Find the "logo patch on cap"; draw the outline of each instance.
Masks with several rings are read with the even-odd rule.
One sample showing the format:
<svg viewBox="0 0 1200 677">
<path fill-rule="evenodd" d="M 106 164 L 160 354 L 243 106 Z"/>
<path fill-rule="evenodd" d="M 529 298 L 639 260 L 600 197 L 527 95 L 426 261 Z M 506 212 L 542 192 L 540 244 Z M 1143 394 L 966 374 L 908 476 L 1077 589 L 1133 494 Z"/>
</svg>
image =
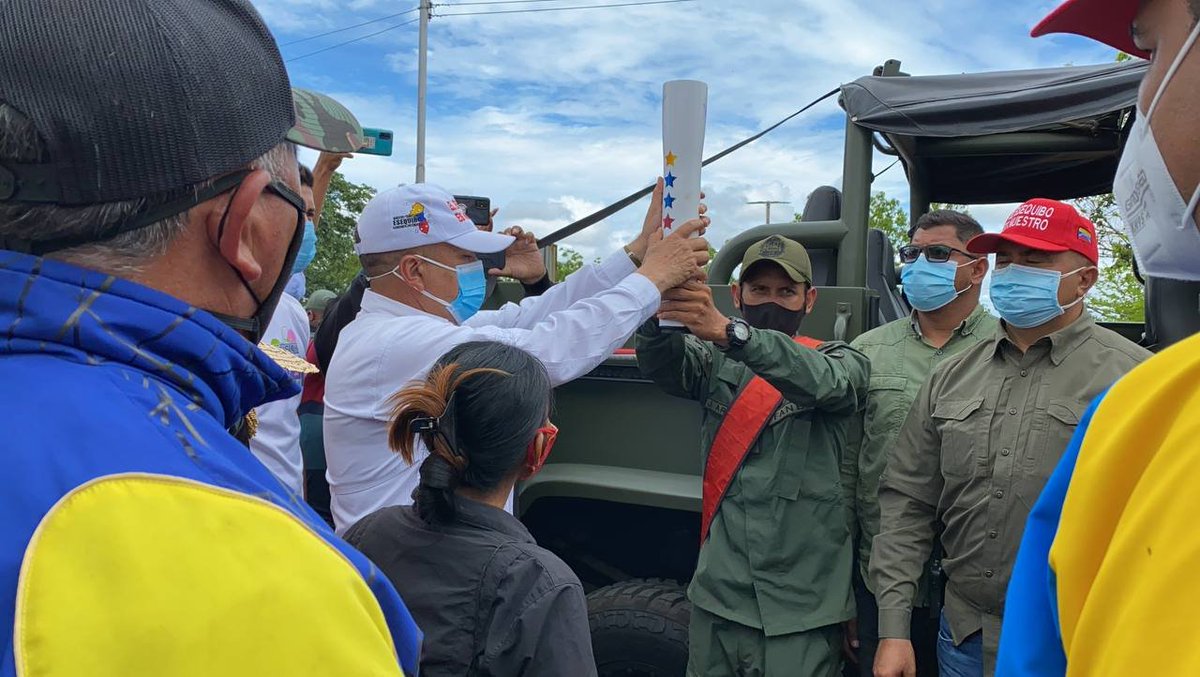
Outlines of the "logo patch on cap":
<svg viewBox="0 0 1200 677">
<path fill-rule="evenodd" d="M 425 206 L 419 202 L 415 202 L 410 210 L 408 215 L 400 215 L 393 217 L 392 226 L 395 230 L 411 228 L 418 228 L 422 234 L 429 234 L 429 224 Z"/>
<path fill-rule="evenodd" d="M 782 238 L 778 236 L 771 236 L 760 245 L 759 251 L 759 255 L 764 257 L 775 258 L 781 256 L 784 252 L 785 248 L 785 244 Z"/>
<path fill-rule="evenodd" d="M 1009 218 L 1004 225 L 1003 230 L 1007 230 L 1011 228 L 1027 228 L 1044 232 L 1050 227 L 1050 220 L 1055 211 L 1055 207 L 1033 203 L 1025 203 L 1018 208 Z"/>
<path fill-rule="evenodd" d="M 445 202 L 447 206 L 460 223 L 465 223 L 468 219 L 464 208 L 455 200 Z"/>
<path fill-rule="evenodd" d="M 1077 233 L 1078 238 L 1083 241 L 1089 244 L 1092 243 L 1093 239 L 1091 233 L 1087 229 L 1083 227 L 1079 227 Z"/>
</svg>

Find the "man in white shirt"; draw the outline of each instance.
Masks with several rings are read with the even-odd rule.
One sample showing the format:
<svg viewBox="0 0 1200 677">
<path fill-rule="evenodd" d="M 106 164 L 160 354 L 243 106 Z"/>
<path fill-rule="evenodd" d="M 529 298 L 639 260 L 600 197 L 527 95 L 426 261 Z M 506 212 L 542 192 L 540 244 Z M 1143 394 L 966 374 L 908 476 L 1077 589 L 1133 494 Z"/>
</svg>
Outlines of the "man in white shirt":
<svg viewBox="0 0 1200 677">
<path fill-rule="evenodd" d="M 297 497 L 303 497 L 303 459 L 300 447 L 300 422 L 297 410 L 302 396 L 298 393 L 292 397 L 263 404 L 255 410 L 259 426 L 250 441 L 250 451 Z M 308 316 L 299 301 L 285 293 L 281 297 L 278 305 L 264 334 L 262 341 L 303 358 L 310 338 Z M 293 373 L 293 377 L 299 381 L 303 375 Z"/>
<path fill-rule="evenodd" d="M 304 496 L 304 467 L 300 441 L 301 430 L 298 409 L 302 396 L 298 393 L 292 397 L 264 404 L 256 409 L 258 428 L 250 443 L 251 452 L 291 491 L 300 497 Z M 308 315 L 300 300 L 304 286 L 304 271 L 315 255 L 316 248 L 315 221 L 319 216 L 312 172 L 301 163 L 299 171 L 301 181 L 300 196 L 304 199 L 307 219 L 306 228 L 311 231 L 311 238 L 306 238 L 294 264 L 293 279 L 285 290 L 263 336 L 262 341 L 304 359 L 310 339 L 310 323 Z M 299 380 L 303 378 L 303 374 L 293 373 L 293 377 Z M 294 280 L 300 280 L 297 291 Z"/>
<path fill-rule="evenodd" d="M 699 236 L 709 221 L 703 216 L 679 226 L 664 240 L 661 229 L 662 191 L 660 180 L 640 237 L 598 265 L 586 266 L 540 296 L 493 311 L 479 312 L 487 280 L 477 256 L 509 249 L 508 259 L 537 253 L 532 240 L 478 230 L 448 192 L 428 184 L 402 186 L 379 193 L 364 209 L 356 228 L 356 247 L 371 285 L 364 295 L 360 313 L 342 332 L 326 377 L 324 432 L 333 517 L 339 533 L 381 507 L 411 503 L 418 476 L 419 460 L 411 467 L 389 450 L 387 429 L 393 393 L 412 381 L 423 378 L 434 362 L 456 345 L 470 341 L 497 341 L 525 349 L 545 363 L 555 386 L 575 379 L 595 368 L 660 308 L 661 293 L 701 274 L 708 257 L 707 242 Z"/>
</svg>

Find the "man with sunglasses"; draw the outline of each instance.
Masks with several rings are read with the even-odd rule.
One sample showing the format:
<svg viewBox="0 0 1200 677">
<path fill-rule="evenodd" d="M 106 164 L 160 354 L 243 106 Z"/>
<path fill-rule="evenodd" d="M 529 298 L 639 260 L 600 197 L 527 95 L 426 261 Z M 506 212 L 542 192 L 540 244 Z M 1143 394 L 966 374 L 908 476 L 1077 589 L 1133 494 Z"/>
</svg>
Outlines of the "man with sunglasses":
<svg viewBox="0 0 1200 677">
<path fill-rule="evenodd" d="M 1197 462 L 1200 451 L 1200 334 L 1167 347 L 1094 400 L 1031 514 L 1010 587 L 998 669 L 1006 677 L 1165 675 L 1200 675 L 1193 611 L 1200 602 L 1200 587 L 1196 583 L 1197 543 Z M 1068 0 L 1035 27 L 1034 36 L 1063 32 L 1086 36 L 1150 62 L 1140 88 L 1136 112 L 1114 181 L 1115 200 L 1129 229 L 1139 268 L 1147 277 L 1200 282 L 1200 231 L 1197 226 L 1200 172 L 1196 122 L 1200 98 L 1200 1 L 1188 0 Z M 1172 309 L 1193 318 L 1197 312 L 1194 288 L 1188 306 Z"/>
<path fill-rule="evenodd" d="M 912 315 L 860 335 L 850 344 L 871 359 L 871 375 L 864 413 L 852 425 L 843 464 L 843 487 L 854 512 L 853 527 L 857 533 L 855 592 L 858 615 L 858 666 L 863 677 L 871 677 L 878 643 L 878 610 L 868 577 L 872 541 L 879 529 L 878 485 L 888 451 L 893 445 L 917 392 L 938 364 L 996 333 L 999 321 L 979 304 L 982 283 L 988 269 L 987 257 L 966 252 L 967 243 L 984 230 L 970 215 L 952 210 L 938 210 L 920 216 L 909 233 L 910 244 L 900 248 L 903 290 L 913 310 Z M 918 675 L 936 677 L 937 599 L 941 582 L 928 575 L 921 578 L 920 593 L 916 598 L 910 634 L 917 660 Z"/>
<path fill-rule="evenodd" d="M 941 677 L 980 677 L 993 674 L 1007 586 L 1029 511 L 1071 437 L 1089 401 L 1150 355 L 1147 351 L 1095 323 L 1082 302 L 1097 280 L 1098 251 L 1095 227 L 1068 203 L 1036 198 L 1016 208 L 1001 232 L 978 235 L 967 244 L 968 253 L 997 255 L 988 295 L 1003 320 L 1000 331 L 937 367 L 920 391 L 888 456 L 879 491 L 881 526 L 873 544 L 870 572 L 879 607 L 880 644 L 874 669 L 878 677 L 913 677 L 916 665 L 908 635 L 917 588 L 934 541 L 936 524 L 942 524 L 943 567 L 948 578 L 938 640 L 938 658 Z"/>
<path fill-rule="evenodd" d="M 253 432 L 246 413 L 298 391 L 295 379 L 257 348 L 279 299 L 305 232 L 295 143 L 331 152 L 356 148 L 362 131 L 350 113 L 327 97 L 292 88 L 275 42 L 255 9 L 246 0 L 111 0 L 89 3 L 6 0 L 0 13 L 0 425 L 0 642 L 0 675 L 415 675 L 421 636 L 394 589 L 362 555 L 343 542 L 228 431 Z"/>
</svg>

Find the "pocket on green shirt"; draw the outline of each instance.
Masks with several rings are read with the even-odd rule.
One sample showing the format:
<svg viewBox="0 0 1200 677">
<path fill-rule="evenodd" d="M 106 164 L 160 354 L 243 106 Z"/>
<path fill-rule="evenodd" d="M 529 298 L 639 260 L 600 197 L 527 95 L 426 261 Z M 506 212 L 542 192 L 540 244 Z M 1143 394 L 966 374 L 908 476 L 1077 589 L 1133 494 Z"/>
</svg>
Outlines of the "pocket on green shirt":
<svg viewBox="0 0 1200 677">
<path fill-rule="evenodd" d="M 1023 463 L 1026 476 L 1037 483 L 1037 493 L 1053 471 L 1067 447 L 1086 408 L 1085 404 L 1073 399 L 1054 399 L 1049 401 L 1044 412 L 1038 412 L 1038 420 L 1034 424 Z"/>
<path fill-rule="evenodd" d="M 940 401 L 935 404 L 932 414 L 932 418 L 941 435 L 941 470 L 946 477 L 963 478 L 973 477 L 979 471 L 982 464 L 981 458 L 986 457 L 986 446 L 987 440 L 984 416 L 979 413 L 984 403 L 984 397 L 968 400 L 956 400 Z"/>
</svg>

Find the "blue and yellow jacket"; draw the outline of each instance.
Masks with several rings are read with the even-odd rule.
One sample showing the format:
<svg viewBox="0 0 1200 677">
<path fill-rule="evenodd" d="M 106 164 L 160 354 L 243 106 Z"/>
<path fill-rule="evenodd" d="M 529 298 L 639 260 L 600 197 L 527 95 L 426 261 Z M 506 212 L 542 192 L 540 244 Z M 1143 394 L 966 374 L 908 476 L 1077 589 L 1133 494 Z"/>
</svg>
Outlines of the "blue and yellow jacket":
<svg viewBox="0 0 1200 677">
<path fill-rule="evenodd" d="M 996 676 L 1001 677 L 1200 675 L 1200 648 L 1193 618 L 1200 601 L 1196 572 L 1200 561 L 1200 340 L 1199 334 L 1166 349 L 1125 376 L 1092 405 L 1030 515 L 1008 591 Z"/>
<path fill-rule="evenodd" d="M 296 393 L 295 382 L 256 348 L 208 314 L 168 296 L 127 281 L 60 263 L 0 250 L 0 638 L 0 677 L 171 675 L 416 675 L 421 636 L 395 590 L 366 558 L 343 542 L 296 496 L 275 479 L 227 430 L 252 407 Z"/>
</svg>

